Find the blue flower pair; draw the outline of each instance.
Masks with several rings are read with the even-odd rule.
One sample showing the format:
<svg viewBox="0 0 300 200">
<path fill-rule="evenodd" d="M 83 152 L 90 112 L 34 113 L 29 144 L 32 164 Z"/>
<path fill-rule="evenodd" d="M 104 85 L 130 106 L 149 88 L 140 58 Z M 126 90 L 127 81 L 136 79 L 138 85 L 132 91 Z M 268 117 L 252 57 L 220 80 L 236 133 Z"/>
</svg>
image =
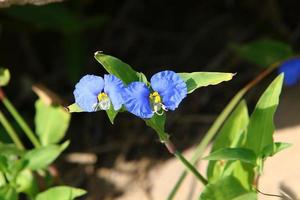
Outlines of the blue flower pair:
<svg viewBox="0 0 300 200">
<path fill-rule="evenodd" d="M 162 71 L 152 76 L 150 81 L 151 85 L 151 89 L 144 82 L 132 82 L 126 87 L 122 82 L 122 81 L 113 75 L 104 75 L 104 79 L 101 77 L 93 75 L 87 75 L 81 78 L 81 80 L 76 84 L 74 92 L 75 101 L 84 111 L 91 112 L 110 109 L 111 103 L 115 111 L 119 110 L 124 105 L 127 110 L 137 116 L 143 118 L 151 118 L 155 113 L 159 115 L 168 110 L 175 110 L 183 99 L 187 96 L 187 87 L 185 82 L 173 71 Z"/>
<path fill-rule="evenodd" d="M 288 86 L 292 86 L 298 83 L 300 79 L 300 58 L 292 58 L 282 63 L 279 67 L 279 73 L 284 73 L 285 78 L 284 79 L 284 84 Z"/>
</svg>

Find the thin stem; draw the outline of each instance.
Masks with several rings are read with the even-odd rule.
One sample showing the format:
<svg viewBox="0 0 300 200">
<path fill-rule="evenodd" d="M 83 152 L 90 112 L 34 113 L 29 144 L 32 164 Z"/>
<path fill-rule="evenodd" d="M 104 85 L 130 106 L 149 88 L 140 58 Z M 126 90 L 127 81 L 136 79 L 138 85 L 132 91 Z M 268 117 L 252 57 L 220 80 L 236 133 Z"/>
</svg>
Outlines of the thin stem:
<svg viewBox="0 0 300 200">
<path fill-rule="evenodd" d="M 17 134 L 9 122 L 1 111 L 0 112 L 0 123 L 3 125 L 4 129 L 5 129 L 12 140 L 19 149 L 24 150 L 25 148 L 18 136 Z"/>
<path fill-rule="evenodd" d="M 9 111 L 20 126 L 29 139 L 35 147 L 39 147 L 41 146 L 38 140 L 33 132 L 22 117 L 13 105 L 9 100 L 4 94 L 1 88 L 0 89 L 1 97 L 0 99 L 3 103 L 4 105 L 7 109 Z"/>
<path fill-rule="evenodd" d="M 174 154 L 185 166 L 197 179 L 203 183 L 203 185 L 206 185 L 208 182 L 207 181 L 198 171 L 189 161 L 187 161 L 179 151 L 175 151 L 175 154 Z"/>
<path fill-rule="evenodd" d="M 288 197 L 281 195 L 266 193 L 262 192 L 257 188 L 256 187 L 256 191 L 261 194 L 267 196 L 273 197 L 277 197 L 282 199 L 286 199 L 287 198 L 291 200 L 293 200 Z"/>
<path fill-rule="evenodd" d="M 173 143 L 168 139 L 168 140 L 164 142 L 165 145 L 168 151 L 181 161 L 188 170 L 195 175 L 196 178 L 205 185 L 207 184 L 207 181 L 198 171 L 190 162 L 186 160 L 182 154 L 177 150 L 176 149 Z"/>
<path fill-rule="evenodd" d="M 205 149 L 216 134 L 217 132 L 223 124 L 224 122 L 232 111 L 240 101 L 245 94 L 247 92 L 262 80 L 268 75 L 275 69 L 278 67 L 279 63 L 275 63 L 272 65 L 260 74 L 246 85 L 234 96 L 221 113 L 207 132 L 204 137 L 196 148 L 195 152 L 190 162 L 194 165 L 203 154 Z M 183 171 L 172 190 L 169 194 L 167 198 L 167 200 L 172 200 L 175 196 L 180 186 L 185 178 L 188 172 L 184 171 Z"/>
</svg>

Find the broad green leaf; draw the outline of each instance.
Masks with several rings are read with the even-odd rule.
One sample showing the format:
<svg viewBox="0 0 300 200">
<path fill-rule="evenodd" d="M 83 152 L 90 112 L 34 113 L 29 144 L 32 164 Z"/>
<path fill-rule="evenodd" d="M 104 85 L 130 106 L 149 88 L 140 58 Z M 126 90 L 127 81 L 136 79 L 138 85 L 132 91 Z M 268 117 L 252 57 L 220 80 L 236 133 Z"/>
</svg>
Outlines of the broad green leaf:
<svg viewBox="0 0 300 200">
<path fill-rule="evenodd" d="M 155 130 L 158 134 L 161 142 L 164 142 L 168 140 L 169 139 L 169 135 L 165 132 L 165 122 L 166 118 L 165 114 L 160 116 L 155 114 L 151 119 L 149 119 L 145 120 L 147 126 L 148 126 Z"/>
<path fill-rule="evenodd" d="M 252 150 L 244 148 L 221 148 L 223 149 L 219 149 L 211 153 L 203 159 L 210 160 L 226 160 L 226 161 L 230 160 L 232 161 L 239 160 L 243 162 L 248 163 L 255 165 L 256 163 L 256 156 L 254 152 Z"/>
<path fill-rule="evenodd" d="M 246 103 L 243 99 L 238 105 L 232 113 L 225 122 L 215 139 L 213 145 L 211 152 L 215 151 L 222 148 L 235 147 L 242 147 L 241 142 L 244 135 L 243 133 L 247 127 L 249 119 L 247 107 Z M 217 180 L 221 177 L 233 173 L 236 178 L 239 179 L 242 184 L 245 188 L 250 188 L 251 184 L 247 182 L 249 176 L 249 172 L 244 169 L 243 165 L 239 161 L 231 162 L 226 162 L 226 163 L 219 161 L 210 161 L 207 170 L 207 175 L 209 182 L 213 182 Z"/>
<path fill-rule="evenodd" d="M 137 72 L 133 70 L 130 66 L 119 59 L 109 55 L 104 54 L 101 52 L 96 52 L 95 55 L 95 59 L 104 67 L 107 72 L 114 75 L 120 79 L 126 84 L 128 84 L 134 81 L 139 81 L 140 73 Z"/>
<path fill-rule="evenodd" d="M 267 67 L 272 64 L 283 60 L 288 58 L 293 55 L 293 52 L 291 46 L 285 43 L 279 41 L 267 39 L 260 39 L 262 40 L 257 40 L 236 48 L 236 50 L 240 57 L 241 57 L 251 62 L 261 66 L 263 67 Z"/>
<path fill-rule="evenodd" d="M 269 145 L 273 145 L 273 137 L 274 127 L 273 118 L 277 107 L 279 102 L 279 98 L 281 91 L 283 79 L 283 74 L 281 74 L 272 82 L 262 95 L 259 100 L 250 118 L 250 122 L 249 122 L 247 134 L 245 147 L 251 149 L 258 155 L 262 152 L 265 147 Z"/>
<path fill-rule="evenodd" d="M 195 89 L 197 89 L 201 87 L 205 87 L 211 85 L 216 85 L 222 82 L 231 80 L 233 78 L 234 74 L 230 73 L 210 72 L 193 72 L 191 73 L 178 73 L 179 76 L 185 81 L 187 85 L 188 93 L 192 93 Z"/>
<path fill-rule="evenodd" d="M 61 106 L 48 105 L 44 103 L 41 99 L 40 99 L 36 101 L 35 106 L 36 110 L 35 121 L 36 132 L 43 146 L 44 145 L 45 146 L 49 144 L 55 144 L 59 142 L 64 137 L 70 122 L 70 114 L 64 110 Z"/>
<path fill-rule="evenodd" d="M 7 184 L 8 185 L 6 185 L 2 187 L 0 187 L 0 200 L 18 200 L 18 196 L 16 190 L 16 189 L 11 186 Z"/>
<path fill-rule="evenodd" d="M 4 68 L 0 68 L 0 87 L 5 86 L 9 83 L 10 77 L 10 73 L 8 69 Z"/>
<path fill-rule="evenodd" d="M 45 146 L 38 148 L 32 150 L 27 152 L 24 157 L 24 159 L 28 161 L 28 168 L 34 170 L 40 169 L 44 169 L 56 159 L 64 149 L 68 146 L 69 142 L 67 141 L 60 146 L 58 145 L 51 145 Z"/>
<path fill-rule="evenodd" d="M 241 184 L 236 178 L 232 176 L 228 176 L 221 179 L 216 182 L 212 183 L 210 183 L 206 186 L 199 199 L 200 200 L 231 200 L 244 194 L 248 192 L 243 188 Z"/>
<path fill-rule="evenodd" d="M 80 108 L 78 104 L 74 103 L 72 104 L 67 107 L 66 106 L 67 111 L 71 113 L 78 112 L 86 112 Z"/>
<path fill-rule="evenodd" d="M 221 176 L 217 177 L 216 181 L 217 180 L 221 177 L 229 176 L 229 175 L 233 176 L 238 180 L 239 180 L 242 186 L 247 190 L 251 190 L 253 183 L 254 175 L 254 170 L 255 166 L 252 164 L 246 163 L 238 160 L 236 161 L 226 161 L 228 162 L 224 163 L 224 167 Z M 217 161 L 219 165 L 220 163 L 221 165 L 222 161 Z"/>
<path fill-rule="evenodd" d="M 18 186 L 17 191 L 18 193 L 22 192 L 27 194 L 28 195 L 33 198 L 38 192 L 39 188 L 38 187 L 38 183 L 33 174 L 30 170 L 27 169 L 20 172 L 17 177 L 17 184 Z"/>
<path fill-rule="evenodd" d="M 228 147 L 237 147 L 243 132 L 246 130 L 249 120 L 249 118 L 247 106 L 245 101 L 244 100 L 240 102 L 236 108 L 228 118 L 225 122 L 217 136 L 214 142 L 211 152 L 212 152 L 218 149 Z"/>
<path fill-rule="evenodd" d="M 257 200 L 257 194 L 254 192 L 248 192 L 250 193 L 246 193 L 237 197 L 236 197 L 233 199 L 231 200 Z"/>
<path fill-rule="evenodd" d="M 268 145 L 264 148 L 261 155 L 259 155 L 263 158 L 270 157 L 287 148 L 291 146 L 293 144 L 280 142 L 275 142 L 274 144 Z"/>
<path fill-rule="evenodd" d="M 35 200 L 57 200 L 72 200 L 85 194 L 86 194 L 86 191 L 78 188 L 76 188 L 65 186 L 56 186 L 58 187 L 53 187 L 45 191 L 40 193 L 36 196 Z"/>
</svg>

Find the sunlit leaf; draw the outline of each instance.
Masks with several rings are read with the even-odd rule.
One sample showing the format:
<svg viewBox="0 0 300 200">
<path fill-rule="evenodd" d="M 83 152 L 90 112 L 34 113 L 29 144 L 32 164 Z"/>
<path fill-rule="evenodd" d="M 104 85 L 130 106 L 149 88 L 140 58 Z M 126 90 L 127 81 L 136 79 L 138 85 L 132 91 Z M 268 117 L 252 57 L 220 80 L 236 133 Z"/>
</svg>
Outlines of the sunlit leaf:
<svg viewBox="0 0 300 200">
<path fill-rule="evenodd" d="M 248 192 L 243 188 L 241 184 L 236 178 L 232 176 L 228 176 L 221 179 L 216 182 L 212 183 L 210 183 L 206 186 L 199 199 L 200 200 L 231 200 L 244 194 Z"/>
<path fill-rule="evenodd" d="M 34 170 L 40 169 L 44 169 L 56 159 L 64 149 L 68 146 L 69 142 L 68 141 L 66 142 L 60 146 L 61 145 L 51 145 L 45 146 L 38 148 L 36 148 L 32 150 L 25 154 L 24 159 L 28 161 L 28 168 Z"/>
<path fill-rule="evenodd" d="M 222 82 L 231 80 L 233 78 L 234 74 L 230 73 L 210 72 L 193 72 L 191 73 L 178 73 L 179 76 L 186 82 L 188 90 L 188 93 L 192 93 L 195 89 L 197 89 L 201 87 L 205 87 L 211 85 L 216 85 Z"/>
<path fill-rule="evenodd" d="M 56 186 L 58 187 L 53 187 L 45 191 L 40 193 L 37 195 L 35 200 L 53 200 L 72 200 L 85 194 L 86 194 L 86 191 L 78 188 L 76 188 L 65 186 Z"/>
<path fill-rule="evenodd" d="M 4 68 L 0 68 L 0 88 L 1 86 L 5 86 L 9 83 L 10 77 L 10 73 L 8 69 Z"/>
<path fill-rule="evenodd" d="M 249 119 L 247 107 L 246 103 L 243 99 L 240 103 L 228 118 L 215 138 L 211 152 L 224 148 L 232 147 L 242 147 L 243 145 L 242 143 L 244 134 L 243 134 L 247 127 Z M 248 182 L 248 178 L 250 175 L 252 173 L 245 169 L 242 163 L 238 161 L 229 161 L 225 163 L 220 161 L 215 161 L 211 160 L 207 168 L 207 174 L 208 180 L 213 182 L 217 180 L 221 177 L 226 175 L 231 174 L 237 178 L 245 188 L 250 188 L 252 184 Z"/>
<path fill-rule="evenodd" d="M 86 112 L 80 108 L 78 104 L 74 103 L 70 105 L 66 108 L 68 112 L 72 113 L 77 112 Z"/>
<path fill-rule="evenodd" d="M 226 160 L 224 161 L 231 160 L 239 160 L 243 162 L 248 163 L 255 165 L 256 161 L 256 156 L 254 152 L 252 150 L 244 148 L 221 148 L 223 149 L 219 149 L 211 153 L 203 159 L 210 160 Z"/>
<path fill-rule="evenodd" d="M 268 145 L 264 148 L 260 156 L 263 158 L 269 157 L 274 155 L 283 150 L 291 146 L 293 144 L 280 142 L 275 142 L 274 144 Z"/>
<path fill-rule="evenodd" d="M 262 152 L 265 147 L 269 145 L 273 145 L 273 139 L 274 125 L 273 118 L 277 107 L 279 102 L 279 96 L 281 92 L 282 85 L 283 79 L 283 74 L 281 74 L 272 82 L 262 95 L 259 100 L 250 118 L 247 134 L 246 142 L 245 147 L 251 149 L 258 155 Z"/>
<path fill-rule="evenodd" d="M 38 192 L 39 188 L 38 187 L 38 183 L 35 177 L 31 171 L 27 169 L 20 172 L 17 177 L 17 182 L 18 186 L 17 191 L 18 193 L 21 192 L 25 193 L 33 198 Z"/>
<path fill-rule="evenodd" d="M 246 193 L 232 199 L 233 200 L 257 200 L 257 194 L 254 192 L 248 192 L 250 193 Z"/>
<path fill-rule="evenodd" d="M 36 132 L 42 144 L 42 145 L 55 144 L 59 142 L 64 137 L 70 122 L 70 113 L 66 112 L 64 108 L 60 106 L 48 105 L 46 104 L 41 100 L 40 99 L 36 101 L 35 106 L 36 110 L 35 121 Z"/>
</svg>

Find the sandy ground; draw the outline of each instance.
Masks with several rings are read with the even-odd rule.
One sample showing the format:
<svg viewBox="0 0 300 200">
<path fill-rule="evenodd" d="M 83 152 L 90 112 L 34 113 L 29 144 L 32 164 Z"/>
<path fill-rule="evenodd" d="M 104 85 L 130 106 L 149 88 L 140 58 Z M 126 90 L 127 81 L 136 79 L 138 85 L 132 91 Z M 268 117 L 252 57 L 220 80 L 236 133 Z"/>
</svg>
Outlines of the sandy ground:
<svg viewBox="0 0 300 200">
<path fill-rule="evenodd" d="M 260 179 L 259 187 L 262 192 L 268 193 L 279 194 L 282 190 L 292 195 L 297 199 L 300 198 L 300 189 L 299 185 L 300 181 L 300 170 L 299 172 L 300 163 L 300 87 L 296 87 L 294 88 L 285 88 L 281 98 L 281 103 L 278 109 L 275 121 L 277 129 L 274 138 L 275 141 L 288 142 L 294 145 L 288 149 L 281 152 L 274 157 L 268 159 L 265 164 L 264 172 Z M 183 169 L 183 167 L 180 162 L 175 159 L 171 159 L 153 168 L 145 179 L 147 179 L 147 184 L 145 185 L 143 181 L 130 182 L 126 177 L 122 177 L 119 173 L 111 176 L 118 178 L 119 186 L 122 187 L 126 187 L 126 193 L 118 198 L 115 199 L 120 200 L 164 200 L 178 178 Z M 190 174 L 180 189 L 176 196 L 175 200 L 191 200 L 198 199 L 202 186 L 195 181 Z M 208 162 L 202 161 L 197 168 L 204 174 Z M 194 146 L 188 150 L 184 152 L 185 158 L 190 158 L 194 150 Z M 263 200 L 274 199 L 280 199 L 275 197 L 270 197 L 259 195 L 259 199 Z"/>
</svg>

